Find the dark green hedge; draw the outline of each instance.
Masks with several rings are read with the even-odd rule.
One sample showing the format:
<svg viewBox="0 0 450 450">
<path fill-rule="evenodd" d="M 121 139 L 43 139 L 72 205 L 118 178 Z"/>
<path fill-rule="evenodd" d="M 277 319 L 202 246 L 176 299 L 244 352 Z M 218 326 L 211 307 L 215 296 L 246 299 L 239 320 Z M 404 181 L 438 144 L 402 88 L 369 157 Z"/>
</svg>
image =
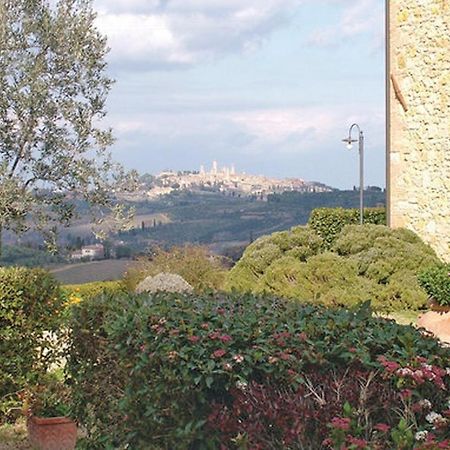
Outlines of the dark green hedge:
<svg viewBox="0 0 450 450">
<path fill-rule="evenodd" d="M 319 208 L 312 211 L 308 224 L 324 241 L 325 247 L 330 248 L 341 231 L 346 225 L 359 224 L 360 218 L 360 213 L 359 209 L 329 208 Z M 364 211 L 364 224 L 386 225 L 387 221 L 385 208 L 366 208 Z"/>
</svg>

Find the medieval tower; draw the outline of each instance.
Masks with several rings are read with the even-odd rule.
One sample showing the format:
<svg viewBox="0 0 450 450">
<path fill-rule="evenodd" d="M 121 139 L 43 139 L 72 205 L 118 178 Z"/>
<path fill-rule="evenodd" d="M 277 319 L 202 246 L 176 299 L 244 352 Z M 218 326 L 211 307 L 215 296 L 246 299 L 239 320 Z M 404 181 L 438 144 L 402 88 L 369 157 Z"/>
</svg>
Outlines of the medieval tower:
<svg viewBox="0 0 450 450">
<path fill-rule="evenodd" d="M 433 247 L 441 258 L 450 262 L 450 0 L 387 0 L 387 118 L 387 175 L 389 224 L 393 227 L 405 227 L 414 231 Z"/>
</svg>

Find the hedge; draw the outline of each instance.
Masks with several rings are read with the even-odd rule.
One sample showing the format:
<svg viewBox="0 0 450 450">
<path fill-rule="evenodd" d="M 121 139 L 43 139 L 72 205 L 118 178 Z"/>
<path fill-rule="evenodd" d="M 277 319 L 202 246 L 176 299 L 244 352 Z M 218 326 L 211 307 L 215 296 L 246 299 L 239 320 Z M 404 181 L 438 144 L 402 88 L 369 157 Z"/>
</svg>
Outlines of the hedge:
<svg viewBox="0 0 450 450">
<path fill-rule="evenodd" d="M 425 289 L 428 294 L 437 304 L 445 307 L 450 306 L 450 264 L 432 267 L 420 273 L 418 279 L 421 286 Z"/>
<path fill-rule="evenodd" d="M 63 309 L 63 300 L 58 282 L 45 271 L 38 269 L 14 268 L 0 268 L 0 423 L 9 406 L 15 406 L 18 402 L 18 394 L 29 382 L 33 382 L 57 358 L 58 342 L 56 335 L 60 328 L 61 313 Z"/>
<path fill-rule="evenodd" d="M 330 248 L 341 231 L 346 225 L 357 224 L 360 222 L 360 209 L 330 208 L 319 208 L 312 211 L 308 224 L 324 241 L 325 247 Z M 366 208 L 364 211 L 364 224 L 386 225 L 387 221 L 386 210 L 383 208 Z"/>
<path fill-rule="evenodd" d="M 227 294 L 189 296 L 160 293 L 156 295 L 110 297 L 106 296 L 81 303 L 75 307 L 71 326 L 72 340 L 68 365 L 76 401 L 74 407 L 78 420 L 87 429 L 85 448 L 181 449 L 298 448 L 352 448 L 352 442 L 365 441 L 369 449 L 415 448 L 414 432 L 433 433 L 435 441 L 445 446 L 450 433 L 446 420 L 450 370 L 444 370 L 450 359 L 450 350 L 412 327 L 373 317 L 369 304 L 350 310 L 321 308 L 263 296 Z M 436 414 L 431 422 L 426 420 L 428 402 Z"/>
</svg>

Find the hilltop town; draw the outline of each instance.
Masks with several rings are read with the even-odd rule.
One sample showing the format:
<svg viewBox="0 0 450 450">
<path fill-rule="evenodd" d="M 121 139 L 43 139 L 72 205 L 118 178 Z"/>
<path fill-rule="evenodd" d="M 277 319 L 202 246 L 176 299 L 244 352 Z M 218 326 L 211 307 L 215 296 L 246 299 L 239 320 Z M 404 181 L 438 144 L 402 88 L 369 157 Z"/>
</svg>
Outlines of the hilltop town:
<svg viewBox="0 0 450 450">
<path fill-rule="evenodd" d="M 291 178 L 281 179 L 259 175 L 254 175 L 236 171 L 234 164 L 230 167 L 220 167 L 215 160 L 210 169 L 206 171 L 205 166 L 201 166 L 199 171 L 174 171 L 170 170 L 164 171 L 152 178 L 150 182 L 146 179 L 142 184 L 138 196 L 142 198 L 153 199 L 178 191 L 189 191 L 193 192 L 204 191 L 220 192 L 225 195 L 242 198 L 251 197 L 261 200 L 266 200 L 269 195 L 287 192 L 313 193 L 318 192 L 332 192 L 334 189 L 322 183 L 316 182 L 309 182 L 299 178 Z"/>
</svg>

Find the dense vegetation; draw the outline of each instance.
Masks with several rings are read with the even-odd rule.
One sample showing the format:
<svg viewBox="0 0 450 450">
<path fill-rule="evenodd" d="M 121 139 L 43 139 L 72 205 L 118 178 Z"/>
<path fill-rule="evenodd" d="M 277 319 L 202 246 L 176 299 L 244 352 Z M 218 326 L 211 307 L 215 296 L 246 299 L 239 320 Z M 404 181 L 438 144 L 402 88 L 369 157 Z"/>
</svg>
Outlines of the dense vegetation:
<svg viewBox="0 0 450 450">
<path fill-rule="evenodd" d="M 57 349 L 55 334 L 60 331 L 61 324 L 59 320 L 59 316 L 64 300 L 57 282 L 43 270 L 19 268 L 0 268 L 0 423 L 8 412 L 10 406 L 16 406 L 19 392 L 29 383 L 33 381 L 49 367 L 55 361 Z"/>
<path fill-rule="evenodd" d="M 433 301 L 444 307 L 450 307 L 450 264 L 441 264 L 439 265 L 428 269 L 419 274 L 419 282 Z"/>
<path fill-rule="evenodd" d="M 347 225 L 360 223 L 360 211 L 357 209 L 331 208 L 319 208 L 312 211 L 309 219 L 308 224 L 323 240 L 326 248 L 330 248 L 343 228 Z M 387 225 L 386 212 L 386 208 L 366 208 L 363 213 L 363 224 Z"/>
<path fill-rule="evenodd" d="M 196 291 L 200 292 L 206 290 L 222 290 L 227 273 L 225 265 L 225 261 L 221 258 L 210 254 L 206 248 L 191 245 L 180 247 L 174 247 L 167 251 L 161 248 L 157 248 L 149 257 L 140 259 L 133 267 L 129 269 L 125 277 L 125 283 L 129 291 L 133 292 L 138 284 L 147 277 L 156 275 L 160 273 L 165 273 L 178 274 L 193 287 Z"/>
<path fill-rule="evenodd" d="M 171 246 L 189 243 L 202 244 L 220 244 L 224 247 L 231 246 L 236 242 L 248 242 L 257 237 L 277 231 L 284 230 L 299 224 L 306 224 L 313 209 L 321 207 L 346 207 L 357 208 L 359 201 L 359 193 L 354 191 L 337 191 L 325 193 L 301 193 L 295 192 L 269 196 L 268 201 L 264 202 L 251 198 L 240 198 L 225 196 L 218 193 L 176 193 L 151 202 L 142 202 L 135 205 L 138 215 L 155 214 L 164 214 L 170 217 L 170 223 L 148 222 L 144 228 L 140 227 L 128 232 L 120 234 L 120 238 L 136 252 L 140 252 L 145 246 L 157 245 Z M 386 195 L 382 192 L 366 192 L 366 203 L 368 207 L 384 205 Z"/>
<path fill-rule="evenodd" d="M 130 447 L 134 449 L 161 448 L 179 449 L 248 448 L 256 449 L 279 448 L 370 448 L 386 449 L 438 448 L 436 442 L 446 448 L 450 435 L 448 426 L 450 374 L 445 369 L 450 357 L 450 351 L 412 327 L 399 326 L 390 321 L 373 318 L 368 304 L 354 310 L 330 309 L 266 297 L 218 294 L 189 296 L 159 294 L 152 296 L 106 296 L 81 303 L 75 307 L 72 322 L 71 351 L 68 368 L 73 380 L 76 416 L 87 429 L 86 448 L 95 449 Z M 421 436 L 428 437 L 431 447 L 422 446 Z"/>
<path fill-rule="evenodd" d="M 418 309 L 425 306 L 428 294 L 418 285 L 417 276 L 420 271 L 440 263 L 433 250 L 412 232 L 403 229 L 393 230 L 381 225 L 348 225 L 336 236 L 330 252 L 326 242 L 309 227 L 295 227 L 288 232 L 276 233 L 259 239 L 249 246 L 241 259 L 231 271 L 228 281 L 228 288 L 242 291 L 265 292 L 302 301 L 334 306 L 351 306 L 370 299 L 377 310 L 390 311 L 402 309 Z"/>
<path fill-rule="evenodd" d="M 39 249 L 23 246 L 14 245 L 16 246 L 3 246 L 0 256 L 0 266 L 11 266 L 34 267 L 40 267 L 63 262 L 64 258 L 59 255 L 54 255 L 50 253 L 45 249 Z"/>
</svg>

